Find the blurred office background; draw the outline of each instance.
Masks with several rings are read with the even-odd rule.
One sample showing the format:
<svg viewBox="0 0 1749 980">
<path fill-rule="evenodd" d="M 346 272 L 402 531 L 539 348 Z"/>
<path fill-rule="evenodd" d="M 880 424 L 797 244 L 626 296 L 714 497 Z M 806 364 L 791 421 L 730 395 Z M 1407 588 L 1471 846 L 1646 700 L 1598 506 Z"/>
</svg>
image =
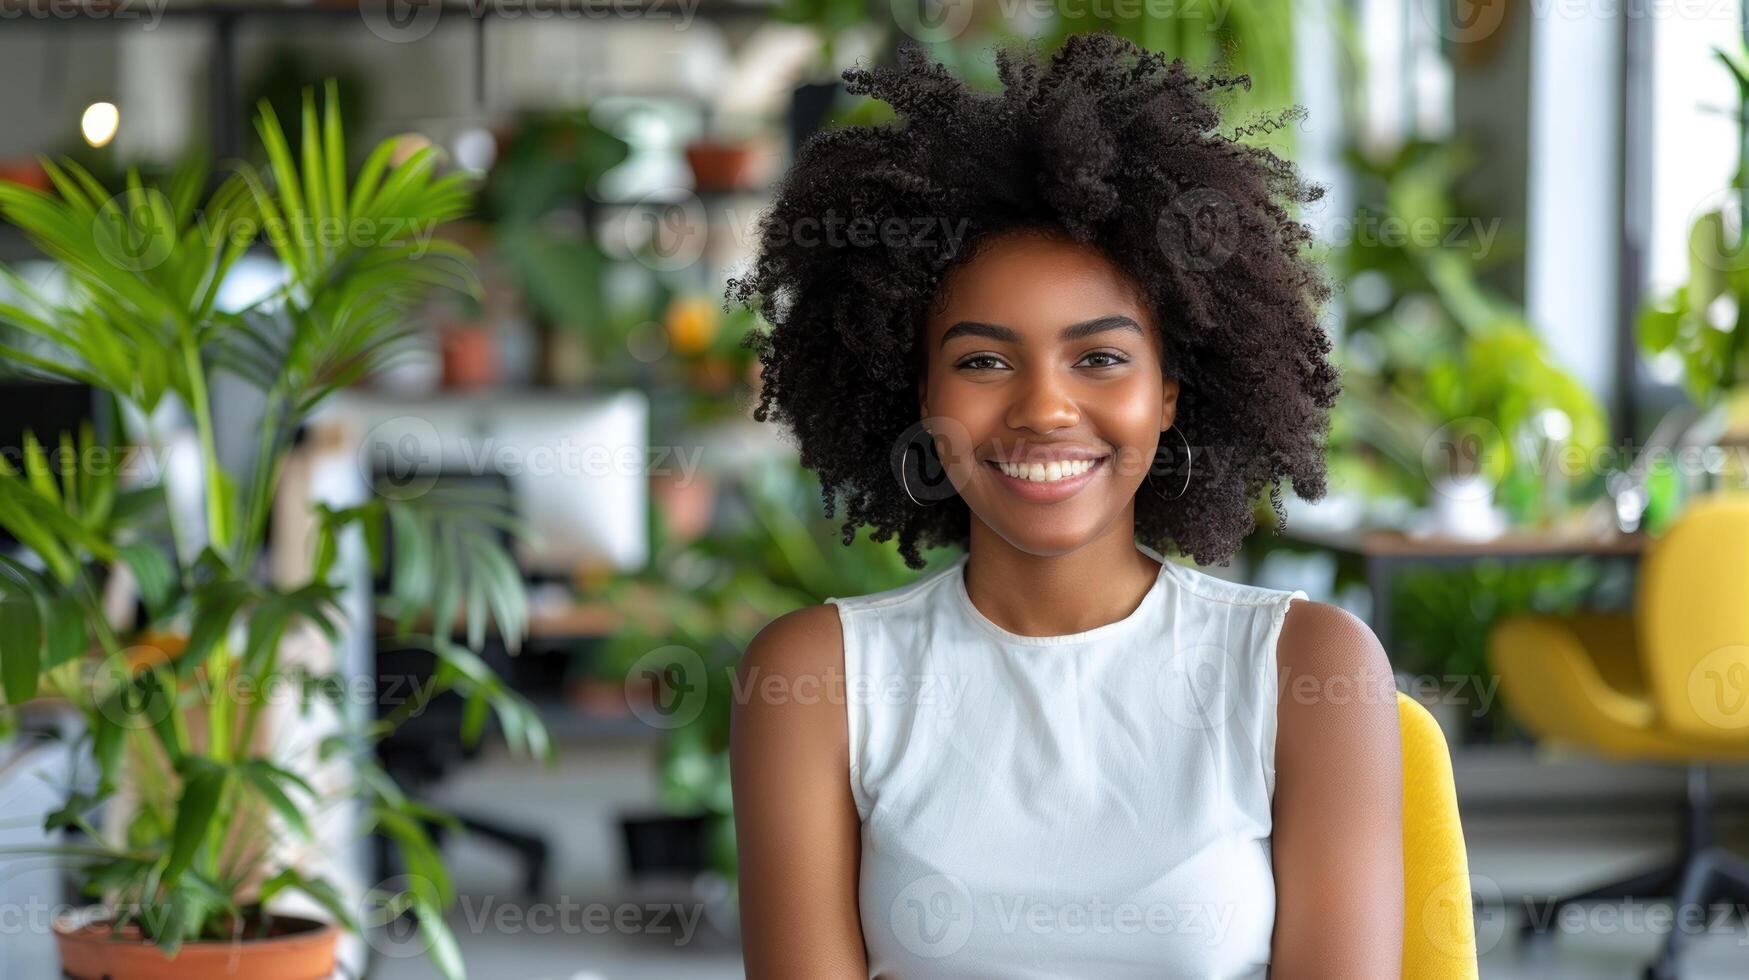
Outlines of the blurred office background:
<svg viewBox="0 0 1749 980">
<path fill-rule="evenodd" d="M 1519 926 L 1548 902 L 1666 861 L 1683 846 L 1687 815 L 1711 816 L 1718 845 L 1749 854 L 1741 819 L 1749 782 L 1715 744 L 1704 787 L 1682 752 L 1611 751 L 1518 704 L 1498 623 L 1635 611 L 1642 555 L 1701 498 L 1743 490 L 1749 402 L 1739 390 L 1745 137 L 1749 66 L 1741 5 L 1344 0 L 1184 3 L 639 0 L 622 4 L 493 0 L 472 4 L 120 2 L 0 5 L 0 177 L 49 189 L 38 155 L 74 158 L 112 188 L 130 166 L 160 174 L 190 153 L 262 160 L 253 117 L 262 99 L 293 121 L 302 89 L 334 78 L 353 150 L 393 137 L 403 154 L 433 145 L 481 188 L 473 213 L 439 231 L 482 263 L 483 299 L 419 306 L 405 356 L 336 397 L 305 426 L 275 502 L 275 542 L 295 541 L 310 502 L 356 500 L 389 481 L 507 487 L 532 535 L 515 552 L 531 596 L 529 638 L 518 655 L 488 654 L 549 728 L 558 760 L 550 769 L 507 752 L 495 732 L 468 748 L 436 708 L 382 749 L 387 769 L 469 824 L 441 844 L 462 898 L 449 920 L 472 975 L 499 979 L 739 976 L 726 748 L 729 691 L 718 681 L 678 716 L 666 712 L 675 656 L 718 679 L 761 625 L 793 607 L 908 581 L 891 542 L 841 545 L 792 449 L 747 413 L 758 374 L 740 340 L 757 322 L 721 302 L 772 186 L 802 139 L 820 128 L 888 118 L 887 107 L 846 95 L 837 72 L 920 44 L 979 84 L 994 83 L 989 44 L 1011 34 L 1053 45 L 1071 31 L 1106 26 L 1155 49 L 1253 76 L 1236 122 L 1302 104 L 1304 118 L 1246 136 L 1296 160 L 1329 194 L 1306 214 L 1341 286 L 1329 318 L 1346 384 L 1330 441 L 1331 494 L 1313 506 L 1288 495 L 1284 534 L 1262 500 L 1258 532 L 1235 563 L 1209 571 L 1346 605 L 1374 626 L 1409 692 L 1431 708 L 1450 741 L 1471 866 L 1484 976 L 1637 977 L 1669 930 L 1628 906 L 1566 919 L 1538 941 Z M 0 764 L 4 842 L 29 841 L 72 770 L 69 748 L 10 716 Z M 55 433 L 91 414 L 88 391 L 58 398 L 18 376 L 0 381 L 0 434 L 14 453 L 24 430 Z M 215 391 L 218 457 L 247 474 L 264 424 L 260 400 L 242 383 Z M 434 975 L 418 934 L 396 927 L 345 947 L 350 969 L 385 979 Z M 1685 976 L 1749 974 L 1749 920 L 1722 913 L 1685 956 Z M 0 976 L 55 976 L 53 938 L 29 931 L 0 938 Z M 1635 706 L 1650 698 L 1635 648 L 1596 668 L 1582 643 L 1574 661 Z M 241 306 L 284 276 L 270 250 L 244 255 L 221 301 Z M 393 673 L 369 629 L 351 629 L 335 645 L 342 669 L 369 678 Z M 51 282 L 54 269 L 13 227 L 0 225 L 0 259 L 27 282 Z M 385 873 L 370 842 L 336 835 L 330 857 L 357 882 Z M 165 480 L 201 462 L 191 434 L 172 419 L 160 436 Z M 53 894 L 58 873 L 37 866 L 0 876 L 0 894 Z M 368 571 L 350 607 L 369 623 Z"/>
</svg>

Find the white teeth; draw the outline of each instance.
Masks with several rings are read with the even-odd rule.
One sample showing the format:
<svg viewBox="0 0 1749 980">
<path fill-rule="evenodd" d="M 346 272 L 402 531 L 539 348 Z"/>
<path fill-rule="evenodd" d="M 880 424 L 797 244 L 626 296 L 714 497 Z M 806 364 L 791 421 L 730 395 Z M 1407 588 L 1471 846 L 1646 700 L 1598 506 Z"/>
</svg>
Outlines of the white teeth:
<svg viewBox="0 0 1749 980">
<path fill-rule="evenodd" d="M 1097 460 L 1082 460 L 1056 461 L 1032 464 L 997 461 L 996 465 L 1004 474 L 1015 478 L 1038 482 L 1053 482 L 1082 474 L 1094 466 Z"/>
</svg>

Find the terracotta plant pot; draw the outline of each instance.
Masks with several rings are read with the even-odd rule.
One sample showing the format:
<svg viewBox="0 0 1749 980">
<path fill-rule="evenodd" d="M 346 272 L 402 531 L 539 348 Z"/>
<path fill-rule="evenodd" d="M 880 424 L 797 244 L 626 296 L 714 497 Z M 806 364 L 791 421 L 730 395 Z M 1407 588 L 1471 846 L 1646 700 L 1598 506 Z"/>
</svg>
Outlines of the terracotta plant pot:
<svg viewBox="0 0 1749 980">
<path fill-rule="evenodd" d="M 684 154 L 695 179 L 695 186 L 702 191 L 733 191 L 757 186 L 762 176 L 764 160 L 759 145 L 750 142 L 736 143 L 699 140 L 685 146 Z"/>
<path fill-rule="evenodd" d="M 204 980 L 236 977 L 251 980 L 328 980 L 335 972 L 339 930 L 332 925 L 290 916 L 274 916 L 275 936 L 233 942 L 207 941 L 184 944 L 173 959 L 140 937 L 136 928 L 118 935 L 110 928 L 104 909 L 97 908 L 56 919 L 54 930 L 64 976 L 76 980 Z"/>
<path fill-rule="evenodd" d="M 495 332 L 488 326 L 471 324 L 453 326 L 443 331 L 441 345 L 444 384 L 450 388 L 467 389 L 489 387 L 499 380 L 499 370 Z"/>
</svg>

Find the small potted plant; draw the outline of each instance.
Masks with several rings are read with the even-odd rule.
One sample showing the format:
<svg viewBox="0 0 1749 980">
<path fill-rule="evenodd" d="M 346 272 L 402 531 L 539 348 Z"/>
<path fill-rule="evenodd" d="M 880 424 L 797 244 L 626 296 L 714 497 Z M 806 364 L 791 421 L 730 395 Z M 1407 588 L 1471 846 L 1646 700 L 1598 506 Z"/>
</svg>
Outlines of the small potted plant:
<svg viewBox="0 0 1749 980">
<path fill-rule="evenodd" d="M 321 116 L 306 92 L 296 154 L 265 102 L 256 121 L 270 162 L 263 172 L 244 164 L 208 196 L 205 166 L 184 167 L 160 187 L 131 176 L 115 195 L 76 165 L 44 163 L 53 191 L 0 182 L 0 213 L 59 265 L 67 287 L 50 298 L 2 270 L 16 298 L 0 306 L 17 339 L 0 345 L 0 360 L 17 372 L 85 384 L 107 396 L 108 426 L 26 442 L 19 464 L 0 463 L 0 526 L 23 547 L 19 559 L 0 553 L 0 684 L 7 714 L 32 701 L 56 700 L 79 716 L 96 777 L 46 819 L 46 830 L 82 833 L 90 842 L 50 848 L 64 859 L 93 905 L 55 923 L 64 974 L 79 980 L 225 976 L 314 980 L 333 972 L 338 928 L 357 928 L 361 916 L 414 916 L 443 975 L 460 978 L 464 967 L 441 915 L 452 889 L 427 827 L 443 817 L 406 796 L 375 763 L 374 742 L 439 690 L 465 698 L 464 739 L 495 713 L 513 747 L 547 756 L 546 734 L 528 707 L 476 655 L 492 622 L 513 652 L 528 620 L 522 581 L 499 541 L 479 526 L 505 520 L 501 503 L 437 492 L 371 498 L 343 510 L 316 504 L 307 570 L 288 583 L 264 570 L 268 522 L 298 427 L 330 394 L 372 373 L 410 331 L 406 314 L 435 287 L 477 292 L 470 253 L 442 239 L 411 236 L 466 213 L 472 194 L 462 175 L 442 173 L 430 147 L 394 163 L 390 142 L 376 147 L 350 179 L 333 85 Z M 276 735 L 273 690 L 343 705 L 353 687 L 337 676 L 302 673 L 290 653 L 294 639 L 341 632 L 342 535 L 354 529 L 396 570 L 394 600 L 400 625 L 437 624 L 417 641 L 439 659 L 433 686 L 363 728 L 326 735 L 310 753 L 346 773 L 341 790 L 304 777 Z M 310 840 L 321 809 L 356 801 L 369 828 L 398 844 L 406 884 L 356 899 L 275 844 Z M 123 482 L 129 418 L 146 420 L 145 445 L 160 441 L 151 424 L 163 404 L 179 403 L 199 437 L 204 512 L 196 527 L 167 505 L 165 486 Z M 219 464 L 212 381 L 224 372 L 258 387 L 266 407 L 254 470 L 234 475 Z M 286 270 L 282 286 L 240 311 L 218 303 L 234 261 L 263 238 Z M 117 622 L 101 599 L 118 578 L 133 582 L 146 614 Z M 280 897 L 296 892 L 328 921 L 282 914 Z M 466 644 L 452 638 L 458 618 L 466 627 Z"/>
</svg>

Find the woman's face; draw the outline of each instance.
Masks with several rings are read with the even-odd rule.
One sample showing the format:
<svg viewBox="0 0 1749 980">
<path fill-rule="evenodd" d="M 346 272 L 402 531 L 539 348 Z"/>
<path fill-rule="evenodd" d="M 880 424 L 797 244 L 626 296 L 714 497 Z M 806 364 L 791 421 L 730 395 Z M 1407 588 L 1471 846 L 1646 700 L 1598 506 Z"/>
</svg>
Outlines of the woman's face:
<svg viewBox="0 0 1749 980">
<path fill-rule="evenodd" d="M 1089 542 L 1121 517 L 1133 518 L 1133 498 L 1174 415 L 1179 383 L 1164 379 L 1156 321 L 1133 283 L 1094 247 L 1037 232 L 1014 232 L 987 241 L 977 254 L 950 273 L 926 325 L 921 411 L 954 485 L 976 518 L 1015 547 L 1036 555 L 1063 554 Z"/>
</svg>

